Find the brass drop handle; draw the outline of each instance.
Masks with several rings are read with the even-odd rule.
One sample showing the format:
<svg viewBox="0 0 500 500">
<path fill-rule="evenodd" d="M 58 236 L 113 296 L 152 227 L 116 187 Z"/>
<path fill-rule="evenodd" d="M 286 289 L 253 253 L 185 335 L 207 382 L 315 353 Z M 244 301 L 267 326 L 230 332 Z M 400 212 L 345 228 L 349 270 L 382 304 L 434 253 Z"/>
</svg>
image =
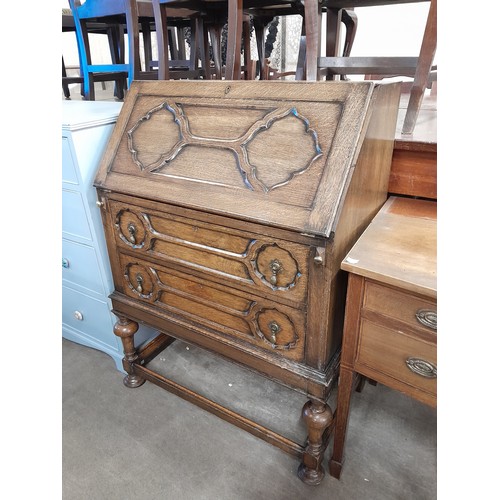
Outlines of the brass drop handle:
<svg viewBox="0 0 500 500">
<path fill-rule="evenodd" d="M 270 262 L 269 267 L 272 273 L 272 275 L 270 278 L 270 282 L 273 286 L 277 284 L 277 274 L 281 272 L 283 269 L 283 267 L 280 261 L 276 259 L 275 259 Z"/>
<path fill-rule="evenodd" d="M 143 291 L 143 286 L 142 288 L 143 282 L 143 278 L 141 274 L 137 274 L 136 277 L 137 285 L 136 289 L 141 295 Z"/>
<path fill-rule="evenodd" d="M 279 325 L 276 321 L 273 321 L 268 325 L 271 332 L 271 340 L 274 345 L 276 342 L 276 336 L 281 329 Z"/>
<path fill-rule="evenodd" d="M 436 311 L 431 310 L 427 309 L 420 309 L 416 312 L 415 316 L 418 322 L 424 326 L 432 329 L 437 331 L 437 315 Z"/>
<path fill-rule="evenodd" d="M 410 357 L 406 359 L 406 364 L 409 369 L 413 372 L 417 374 L 426 378 L 437 378 L 437 367 L 433 364 L 427 361 L 420 358 Z"/>
<path fill-rule="evenodd" d="M 127 227 L 129 234 L 129 238 L 128 238 L 131 243 L 134 244 L 136 243 L 136 234 L 137 230 L 134 224 L 133 223 L 129 223 Z"/>
</svg>

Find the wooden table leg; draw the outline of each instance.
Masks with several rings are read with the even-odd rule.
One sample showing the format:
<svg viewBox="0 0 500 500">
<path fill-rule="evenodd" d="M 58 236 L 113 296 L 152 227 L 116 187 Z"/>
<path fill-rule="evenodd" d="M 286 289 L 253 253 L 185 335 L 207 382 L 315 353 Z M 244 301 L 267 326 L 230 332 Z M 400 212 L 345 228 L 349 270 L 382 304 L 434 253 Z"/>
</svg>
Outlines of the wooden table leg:
<svg viewBox="0 0 500 500">
<path fill-rule="evenodd" d="M 346 434 L 348 423 L 351 398 L 355 373 L 350 369 L 341 366 L 340 371 L 339 384 L 337 400 L 336 420 L 335 422 L 333 442 L 333 452 L 329 462 L 329 470 L 331 475 L 339 479 L 341 474 L 343 462 L 343 454 Z"/>
</svg>

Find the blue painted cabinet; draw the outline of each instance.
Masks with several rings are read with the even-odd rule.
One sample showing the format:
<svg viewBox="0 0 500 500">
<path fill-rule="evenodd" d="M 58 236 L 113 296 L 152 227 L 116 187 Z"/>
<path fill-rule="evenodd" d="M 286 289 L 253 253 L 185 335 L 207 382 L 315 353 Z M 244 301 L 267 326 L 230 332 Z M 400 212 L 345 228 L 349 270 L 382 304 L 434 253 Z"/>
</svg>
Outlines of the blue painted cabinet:
<svg viewBox="0 0 500 500">
<path fill-rule="evenodd" d="M 122 105 L 118 102 L 78 101 L 62 101 L 62 309 L 62 333 L 64 338 L 103 351 L 112 357 L 118 369 L 123 372 L 122 362 L 123 354 L 121 341 L 112 332 L 116 318 L 111 312 L 111 305 L 108 296 L 113 290 L 111 273 L 100 212 L 93 183 L 94 177 Z M 150 340 L 157 332 L 142 325 L 137 334 L 139 343 Z"/>
</svg>

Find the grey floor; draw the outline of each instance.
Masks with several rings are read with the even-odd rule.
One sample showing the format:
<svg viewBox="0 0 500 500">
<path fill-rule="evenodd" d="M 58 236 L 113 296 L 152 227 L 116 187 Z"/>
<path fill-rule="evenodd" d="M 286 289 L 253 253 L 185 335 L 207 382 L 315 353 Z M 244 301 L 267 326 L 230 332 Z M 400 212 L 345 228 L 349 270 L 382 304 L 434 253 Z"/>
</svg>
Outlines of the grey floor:
<svg viewBox="0 0 500 500">
<path fill-rule="evenodd" d="M 362 393 L 354 393 L 346 449 L 346 460 L 340 481 L 326 474 L 321 484 L 314 487 L 303 484 L 296 475 L 298 460 L 282 451 L 186 401 L 148 382 L 139 388 L 129 389 L 122 384 L 123 376 L 108 354 L 62 339 L 62 418 L 62 480 L 64 500 L 97 499 L 256 500 L 267 498 L 276 500 L 315 499 L 426 500 L 436 498 L 436 411 L 383 386 L 366 384 Z M 208 376 L 201 383 L 207 392 L 214 390 L 217 383 L 226 387 L 226 399 L 235 399 L 235 404 L 255 415 L 257 391 L 272 397 L 266 380 L 234 366 L 234 375 L 228 366 L 213 369 L 210 359 L 194 363 L 198 367 L 203 366 Z M 298 397 L 301 405 L 305 400 L 294 392 L 289 398 L 282 391 L 275 404 L 284 409 L 282 417 L 274 411 L 274 418 L 289 427 L 292 433 L 300 430 L 300 407 L 294 417 L 289 410 Z M 155 363 L 181 369 L 190 355 L 196 361 L 197 349 L 180 344 L 179 352 L 157 357 Z M 189 371 L 194 382 L 196 372 Z M 331 446 L 324 461 L 325 469 Z"/>
</svg>

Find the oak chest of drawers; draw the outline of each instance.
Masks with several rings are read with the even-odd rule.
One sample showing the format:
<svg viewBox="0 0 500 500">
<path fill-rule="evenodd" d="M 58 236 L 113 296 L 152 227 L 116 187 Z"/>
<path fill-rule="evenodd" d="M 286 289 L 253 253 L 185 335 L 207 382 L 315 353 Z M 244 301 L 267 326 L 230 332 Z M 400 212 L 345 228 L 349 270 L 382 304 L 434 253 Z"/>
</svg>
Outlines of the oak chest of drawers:
<svg viewBox="0 0 500 500">
<path fill-rule="evenodd" d="M 312 485 L 323 478 L 322 460 L 334 419 L 327 400 L 338 374 L 346 283 L 339 266 L 343 256 L 386 200 L 400 85 L 376 85 L 370 82 L 281 82 L 163 81 L 159 82 L 133 82 L 95 180 L 100 201 L 115 288 L 111 298 L 118 319 L 113 331 L 124 341 L 126 385 L 136 388 L 147 379 L 208 409 L 301 458 L 299 477 Z M 175 384 L 151 370 L 147 363 L 177 338 L 214 352 L 306 395 L 303 415 L 309 432 L 304 443 L 292 443 Z M 140 351 L 134 346 L 134 335 L 140 321 L 164 332 Z"/>
<path fill-rule="evenodd" d="M 339 479 L 342 469 L 344 444 L 347 428 L 352 387 L 357 373 L 395 389 L 434 408 L 437 400 L 437 275 L 436 271 L 437 245 L 437 202 L 397 197 L 391 197 L 350 251 L 340 267 L 349 272 L 349 279 L 338 395 L 337 418 L 334 436 L 333 454 L 330 460 L 330 472 Z"/>
</svg>

